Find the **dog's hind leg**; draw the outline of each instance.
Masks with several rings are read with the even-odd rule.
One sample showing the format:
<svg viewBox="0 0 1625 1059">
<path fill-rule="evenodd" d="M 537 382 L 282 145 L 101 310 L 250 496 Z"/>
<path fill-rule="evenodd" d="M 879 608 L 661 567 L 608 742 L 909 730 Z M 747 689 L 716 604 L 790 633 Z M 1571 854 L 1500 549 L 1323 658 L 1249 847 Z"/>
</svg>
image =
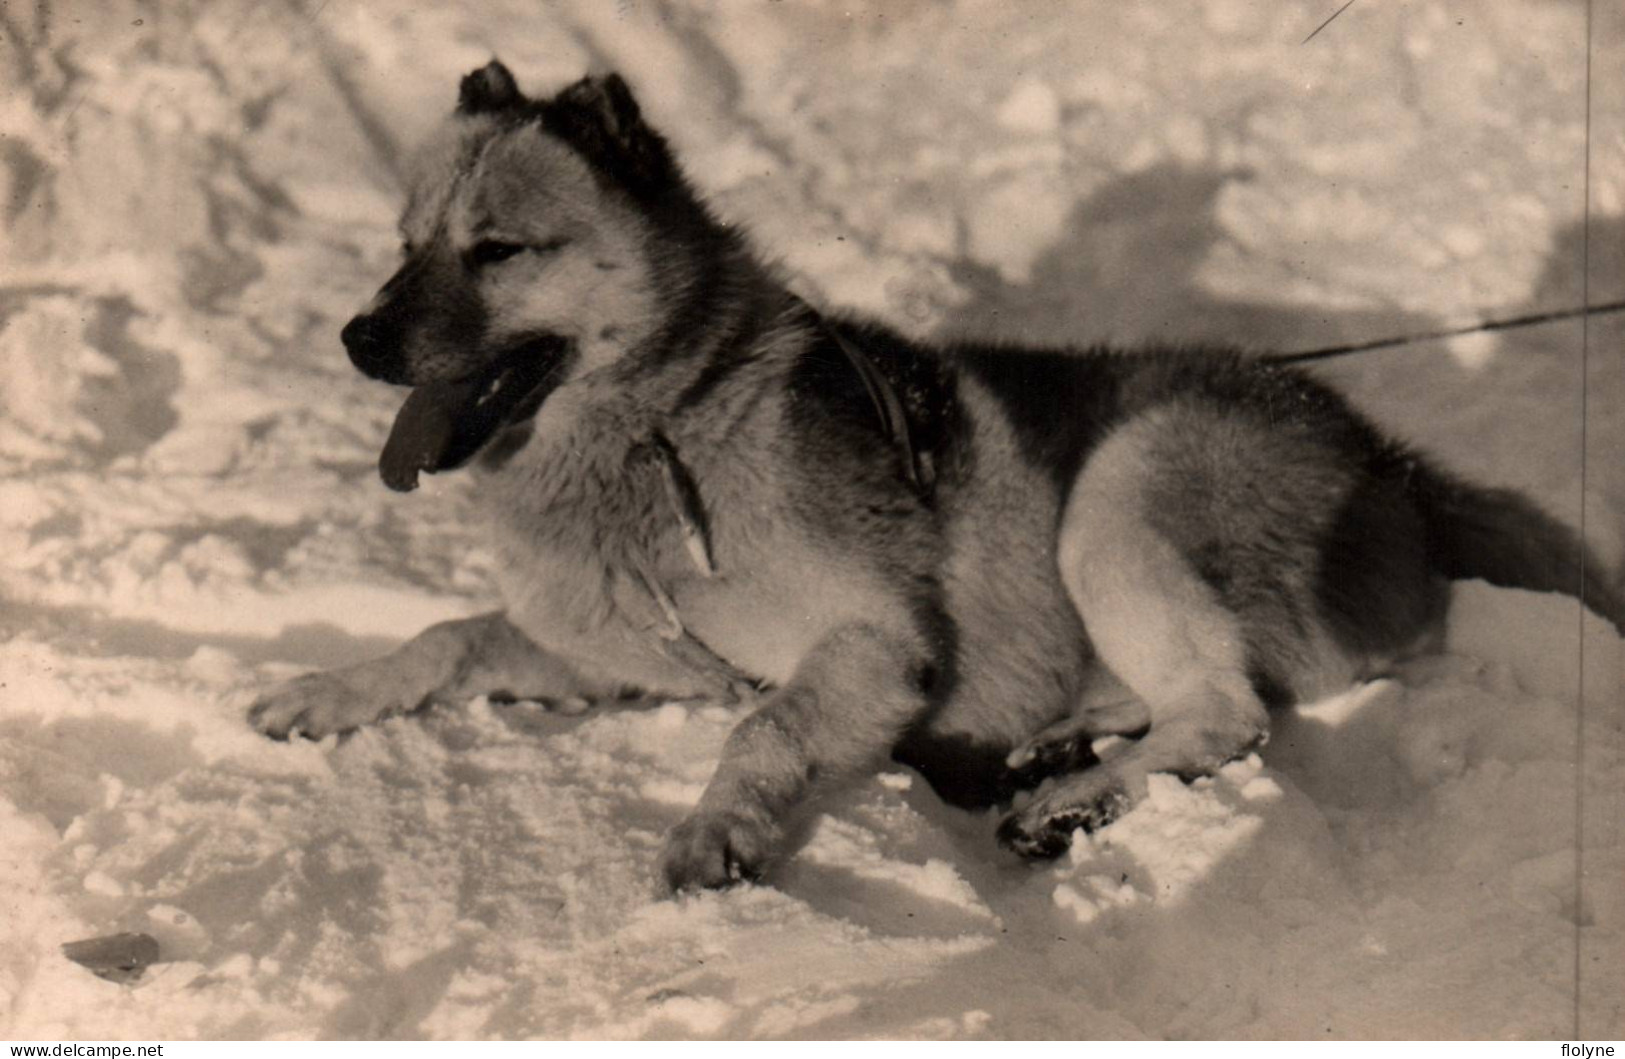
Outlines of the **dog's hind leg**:
<svg viewBox="0 0 1625 1059">
<path fill-rule="evenodd" d="M 1144 797 L 1149 773 L 1170 773 L 1189 778 L 1210 773 L 1265 741 L 1269 726 L 1257 676 L 1294 688 L 1315 674 L 1320 662 L 1312 585 L 1319 528 L 1313 511 L 1328 506 L 1334 513 L 1349 476 L 1332 455 L 1299 439 L 1198 408 L 1174 407 L 1137 419 L 1107 438 L 1082 470 L 1068 503 L 1057 545 L 1061 576 L 1100 658 L 1145 706 L 1150 722 L 1145 736 L 1100 764 L 1060 777 L 1002 823 L 999 834 L 1003 844 L 1028 857 L 1056 856 L 1067 848 L 1073 829 L 1103 827 Z"/>
<path fill-rule="evenodd" d="M 265 734 L 282 740 L 298 734 L 313 738 L 352 730 L 394 714 L 411 711 L 436 701 L 456 701 L 483 694 L 501 698 L 569 702 L 598 699 L 617 691 L 587 682 L 562 659 L 538 647 L 499 612 L 436 624 L 384 657 L 356 665 L 300 676 L 264 694 L 249 709 L 249 723 Z"/>
<path fill-rule="evenodd" d="M 1084 613 L 1094 643 L 1107 664 L 1142 695 L 1152 719 L 1145 736 L 1105 762 L 1062 776 L 1001 823 L 1000 842 L 1024 856 L 1051 857 L 1064 852 L 1076 827 L 1091 831 L 1106 825 L 1144 797 L 1149 773 L 1168 772 L 1188 776 L 1208 774 L 1262 742 L 1267 735 L 1266 711 L 1246 679 L 1239 623 L 1203 591 L 1204 586 L 1182 566 L 1178 552 L 1156 540 L 1141 539 L 1118 556 L 1110 573 L 1089 563 L 1079 577 L 1092 577 Z"/>
</svg>

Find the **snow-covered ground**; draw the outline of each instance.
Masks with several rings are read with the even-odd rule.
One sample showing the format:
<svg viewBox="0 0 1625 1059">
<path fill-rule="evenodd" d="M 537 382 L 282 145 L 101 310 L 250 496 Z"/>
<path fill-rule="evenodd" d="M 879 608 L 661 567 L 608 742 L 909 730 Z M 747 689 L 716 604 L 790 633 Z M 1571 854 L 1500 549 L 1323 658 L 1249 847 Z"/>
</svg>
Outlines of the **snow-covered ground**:
<svg viewBox="0 0 1625 1059">
<path fill-rule="evenodd" d="M 491 606 L 492 572 L 452 475 L 404 497 L 381 487 L 374 462 L 399 396 L 351 372 L 336 330 L 392 267 L 399 153 L 451 104 L 457 76 L 498 52 L 536 92 L 600 67 L 620 68 L 716 202 L 822 301 L 873 311 L 919 332 L 967 331 L 1049 342 L 1207 337 L 1290 350 L 1579 303 L 1588 187 L 1592 301 L 1625 294 L 1624 10 L 1594 4 L 1589 183 L 1586 179 L 1585 4 L 1547 0 L 1358 2 L 1305 44 L 1335 5 L 1205 0 L 1181 5 L 975 0 L 411 3 L 60 1 L 0 8 L 0 1036 L 29 1038 L 685 1036 L 1136 1037 L 1618 1037 L 1625 1033 L 1625 727 L 1621 640 L 1600 621 L 1584 622 L 1571 600 L 1461 585 L 1447 652 L 1340 700 L 1282 718 L 1266 754 L 1189 788 L 1174 782 L 1055 866 L 1017 864 L 994 847 L 993 818 L 950 811 L 901 769 L 835 798 L 765 885 L 677 903 L 653 896 L 660 835 L 697 796 L 735 714 L 717 706 L 563 717 L 484 704 L 391 722 L 340 743 L 271 744 L 242 722 L 252 690 L 286 674 L 375 654 L 431 621 Z M 1588 535 L 1614 561 L 1625 539 L 1625 333 L 1615 317 L 1591 321 L 1588 368 L 1577 322 L 1352 358 L 1323 367 L 1378 418 L 1479 478 L 1526 489 L 1573 522 L 1585 497 Z M 124 931 L 153 934 L 164 955 L 134 986 L 104 982 L 60 955 L 60 943 Z"/>
</svg>

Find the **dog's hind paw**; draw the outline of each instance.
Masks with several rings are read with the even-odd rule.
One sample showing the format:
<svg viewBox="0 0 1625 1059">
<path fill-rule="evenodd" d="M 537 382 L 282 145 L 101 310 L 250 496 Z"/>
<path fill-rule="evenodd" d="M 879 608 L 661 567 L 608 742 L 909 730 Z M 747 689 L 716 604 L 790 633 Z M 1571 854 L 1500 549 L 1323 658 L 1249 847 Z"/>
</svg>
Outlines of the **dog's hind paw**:
<svg viewBox="0 0 1625 1059">
<path fill-rule="evenodd" d="M 254 702 L 247 714 L 249 725 L 271 738 L 287 740 L 297 735 L 312 739 L 348 732 L 400 710 L 395 703 L 378 703 L 332 673 L 318 672 L 298 677 L 267 692 Z"/>
<path fill-rule="evenodd" d="M 1044 779 L 1080 771 L 1098 765 L 1100 760 L 1093 750 L 1089 738 L 1083 734 L 1074 734 L 1053 740 L 1031 740 L 1010 754 L 1006 761 L 1011 783 L 1016 789 L 1028 790 L 1038 786 Z"/>
<path fill-rule="evenodd" d="M 1090 767 L 1099 761 L 1092 748 L 1093 741 L 1106 736 L 1118 736 L 1133 739 L 1142 738 L 1150 728 L 1144 704 L 1136 699 L 1127 699 L 1081 708 L 1047 725 L 1010 753 L 1006 763 L 1013 772 L 1035 774 L 1042 777 Z"/>
<path fill-rule="evenodd" d="M 736 812 L 696 812 L 676 827 L 669 835 L 662 855 L 661 872 L 669 892 L 676 894 L 706 889 L 719 889 L 759 880 L 763 867 L 777 840 L 776 829 L 754 816 Z"/>
<path fill-rule="evenodd" d="M 1099 830 L 1120 817 L 1132 807 L 1133 799 L 1121 786 L 1089 783 L 1065 785 L 1039 796 L 1022 809 L 1014 811 L 1002 821 L 997 831 L 998 841 L 1008 849 L 1028 859 L 1053 859 L 1065 853 L 1071 846 L 1073 833 L 1080 828 L 1089 833 Z"/>
</svg>

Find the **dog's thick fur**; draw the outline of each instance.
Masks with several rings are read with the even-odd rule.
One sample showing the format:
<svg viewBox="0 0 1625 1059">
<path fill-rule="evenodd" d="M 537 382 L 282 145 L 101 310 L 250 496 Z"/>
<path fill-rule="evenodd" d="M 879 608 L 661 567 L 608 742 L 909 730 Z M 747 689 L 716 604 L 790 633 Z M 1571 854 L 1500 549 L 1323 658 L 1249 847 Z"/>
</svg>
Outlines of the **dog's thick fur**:
<svg viewBox="0 0 1625 1059">
<path fill-rule="evenodd" d="M 1067 353 L 915 344 L 878 325 L 821 315 L 797 298 L 703 207 L 619 77 L 588 78 L 543 101 L 525 96 L 497 62 L 465 77 L 457 111 L 420 160 L 403 221 L 406 262 L 343 336 L 353 362 L 372 377 L 412 386 L 381 465 L 393 488 L 469 461 L 501 561 L 506 612 L 433 627 L 384 660 L 296 680 L 259 700 L 250 717 L 267 734 L 323 736 L 431 702 L 483 693 L 552 700 L 762 698 L 732 735 L 703 799 L 667 841 L 662 874 L 673 889 L 720 886 L 760 873 L 810 792 L 895 758 L 917 768 L 956 805 L 989 804 L 1054 777 L 1002 824 L 1000 840 L 1023 855 L 1057 855 L 1076 827 L 1100 828 L 1142 796 L 1149 772 L 1202 776 L 1265 741 L 1268 707 L 1317 697 L 1386 667 L 1436 631 L 1449 577 L 1576 594 L 1620 626 L 1625 609 L 1572 534 L 1515 495 L 1463 485 L 1387 439 L 1312 378 L 1216 349 Z M 1089 743 L 1105 733 L 1135 736 L 1124 752 L 1099 762 Z"/>
</svg>

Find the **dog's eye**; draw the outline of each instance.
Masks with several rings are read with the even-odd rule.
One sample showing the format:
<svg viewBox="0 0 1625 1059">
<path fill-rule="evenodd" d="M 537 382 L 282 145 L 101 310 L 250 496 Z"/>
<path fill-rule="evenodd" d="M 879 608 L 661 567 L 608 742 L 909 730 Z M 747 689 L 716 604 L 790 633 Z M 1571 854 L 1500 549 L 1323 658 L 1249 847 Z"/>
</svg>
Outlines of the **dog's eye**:
<svg viewBox="0 0 1625 1059">
<path fill-rule="evenodd" d="M 470 260 L 477 266 L 489 265 L 504 261 L 527 249 L 523 244 L 496 240 L 482 240 L 474 246 L 470 252 Z"/>
</svg>

